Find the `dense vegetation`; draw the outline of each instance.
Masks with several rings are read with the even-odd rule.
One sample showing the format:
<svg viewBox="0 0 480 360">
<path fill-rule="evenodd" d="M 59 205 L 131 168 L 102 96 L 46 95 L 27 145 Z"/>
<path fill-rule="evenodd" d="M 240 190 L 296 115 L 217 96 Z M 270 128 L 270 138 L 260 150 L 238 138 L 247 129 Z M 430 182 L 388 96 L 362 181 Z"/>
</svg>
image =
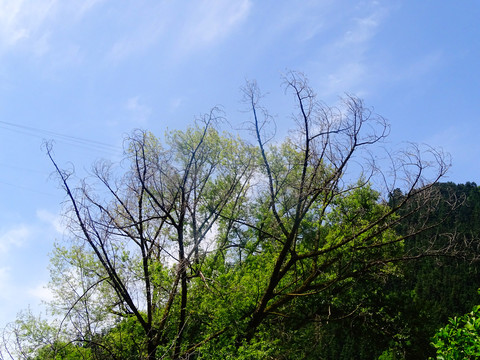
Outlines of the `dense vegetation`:
<svg viewBox="0 0 480 360">
<path fill-rule="evenodd" d="M 402 359 L 420 359 L 435 355 L 431 337 L 451 316 L 463 314 L 477 302 L 478 272 L 475 243 L 480 191 L 475 184 L 458 185 L 438 183 L 449 166 L 440 153 L 429 148 L 423 151 L 416 145 L 396 156 L 389 154 L 382 170 L 376 159 L 389 127 L 381 116 L 374 114 L 356 97 L 346 97 L 342 106 L 331 108 L 319 102 L 303 76 L 293 72 L 285 78 L 286 90 L 294 96 L 296 126 L 283 141 L 274 140 L 273 119 L 259 103 L 262 97 L 255 83 L 246 84 L 244 101 L 252 111 L 248 126 L 252 138 L 243 138 L 221 131 L 221 114 L 215 109 L 186 130 L 169 132 L 161 139 L 146 131 L 135 131 L 126 143 L 125 158 L 120 164 L 101 162 L 93 166 L 92 177 L 73 186 L 73 173 L 59 168 L 50 147 L 46 147 L 70 204 L 64 213 L 69 220 L 70 240 L 58 243 L 52 256 L 50 286 L 55 296 L 47 321 L 25 312 L 4 334 L 4 357 L 31 359 Z"/>
<path fill-rule="evenodd" d="M 352 293 L 363 299 L 362 307 L 350 316 L 342 320 L 324 325 L 325 340 L 320 358 L 333 359 L 426 359 L 435 356 L 435 349 L 431 344 L 432 338 L 440 328 L 448 323 L 450 317 L 463 315 L 480 302 L 477 290 L 480 286 L 480 264 L 476 260 L 479 254 L 478 241 L 480 233 L 480 188 L 474 183 L 459 184 L 443 183 L 436 185 L 444 199 L 459 199 L 463 204 L 453 211 L 445 202 L 439 203 L 430 219 L 436 226 L 404 241 L 404 251 L 413 254 L 421 254 L 426 248 L 430 248 L 432 236 L 437 238 L 437 246 L 453 240 L 455 247 L 450 254 L 417 259 L 399 264 L 398 272 L 379 279 L 371 278 L 355 284 Z M 454 357 L 460 359 L 465 357 Z"/>
</svg>

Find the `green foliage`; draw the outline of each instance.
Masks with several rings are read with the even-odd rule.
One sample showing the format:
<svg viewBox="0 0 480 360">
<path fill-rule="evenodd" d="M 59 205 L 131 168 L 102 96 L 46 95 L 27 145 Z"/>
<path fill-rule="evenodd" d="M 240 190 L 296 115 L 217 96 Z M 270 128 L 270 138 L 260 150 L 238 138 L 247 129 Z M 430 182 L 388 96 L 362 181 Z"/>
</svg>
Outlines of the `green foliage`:
<svg viewBox="0 0 480 360">
<path fill-rule="evenodd" d="M 297 126 L 283 141 L 273 142 L 268 127 L 272 119 L 258 103 L 262 96 L 253 82 L 244 89 L 247 103 L 252 108 L 251 129 L 257 145 L 219 130 L 219 112 L 215 109 L 186 130 L 168 132 L 162 140 L 147 131 L 136 131 L 127 142 L 125 160 L 117 166 L 104 162 L 97 164 L 91 173 L 95 181 L 88 179 L 77 188 L 71 188 L 69 175 L 52 160 L 71 204 L 67 211 L 72 232 L 70 242 L 57 245 L 52 256 L 50 286 L 55 297 L 49 308 L 59 320 L 48 323 L 29 322 L 31 330 L 16 333 L 20 344 L 23 340 L 32 358 L 153 359 L 368 359 L 404 355 L 417 332 L 409 305 L 421 303 L 420 291 L 402 285 L 412 272 L 401 264 L 416 249 L 428 249 L 428 241 L 412 236 L 429 226 L 431 185 L 419 187 L 421 176 L 429 168 L 420 155 L 410 152 L 393 168 L 407 171 L 397 178 L 415 179 L 388 201 L 375 188 L 374 175 L 379 169 L 363 167 L 354 181 L 355 173 L 349 165 L 369 154 L 368 148 L 383 140 L 388 131 L 384 119 L 365 108 L 362 101 L 354 97 L 347 97 L 341 109 L 327 107 L 318 101 L 303 75 L 290 72 L 285 79 L 287 89 L 294 97 L 298 114 L 294 115 Z M 445 171 L 440 155 L 433 158 L 439 162 L 438 177 Z"/>
<path fill-rule="evenodd" d="M 442 360 L 473 359 L 478 359 L 480 356 L 480 306 L 474 306 L 472 312 L 459 317 L 451 318 L 446 326 L 440 329 L 434 336 L 432 344 L 436 348 L 437 359 Z"/>
<path fill-rule="evenodd" d="M 34 359 L 37 360 L 91 360 L 95 359 L 90 348 L 75 345 L 74 343 L 68 343 L 56 342 L 51 345 L 42 347 L 38 352 Z"/>
</svg>

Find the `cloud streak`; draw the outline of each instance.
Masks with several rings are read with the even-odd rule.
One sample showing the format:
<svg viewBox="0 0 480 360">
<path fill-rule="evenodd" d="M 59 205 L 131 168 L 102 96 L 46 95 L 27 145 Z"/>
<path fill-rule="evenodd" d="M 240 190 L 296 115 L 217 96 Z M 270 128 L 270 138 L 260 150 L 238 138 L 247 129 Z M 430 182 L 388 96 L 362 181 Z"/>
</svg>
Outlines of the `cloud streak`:
<svg viewBox="0 0 480 360">
<path fill-rule="evenodd" d="M 244 21 L 248 15 L 251 7 L 251 2 L 247 0 L 225 1 L 216 0 L 214 1 L 200 1 L 191 3 L 187 6 L 181 7 L 175 7 L 166 2 L 162 2 L 151 8 L 137 9 L 137 18 L 130 25 L 129 31 L 112 44 L 106 56 L 107 61 L 117 63 L 129 57 L 147 51 L 152 47 L 162 47 L 166 58 L 177 60 L 203 48 L 215 45 L 230 35 L 232 31 Z"/>
<path fill-rule="evenodd" d="M 364 84 L 371 84 L 375 78 L 373 68 L 376 64 L 369 56 L 368 52 L 371 47 L 371 43 L 385 20 L 389 16 L 390 9 L 380 6 L 377 2 L 373 1 L 365 8 L 369 9 L 366 14 L 354 16 L 347 25 L 340 34 L 323 49 L 322 54 L 326 54 L 326 59 L 322 65 L 328 69 L 323 88 L 324 95 L 339 94 L 346 91 L 350 92 L 354 92 L 358 95 L 363 96 L 369 91 Z"/>
<path fill-rule="evenodd" d="M 44 209 L 39 209 L 36 213 L 38 219 L 49 224 L 58 234 L 64 234 L 66 231 L 66 227 L 63 220 L 61 216 Z"/>
<path fill-rule="evenodd" d="M 133 122 L 143 125 L 146 124 L 151 114 L 152 110 L 151 108 L 144 104 L 140 97 L 141 96 L 135 96 L 128 99 L 126 103 L 126 109 L 130 112 Z"/>
<path fill-rule="evenodd" d="M 43 283 L 41 283 L 27 290 L 26 293 L 35 298 L 43 302 L 50 302 L 54 299 L 54 295 L 52 291 L 48 288 L 47 284 Z"/>
<path fill-rule="evenodd" d="M 0 255 L 4 255 L 13 247 L 20 247 L 24 245 L 33 234 L 32 229 L 26 225 L 21 224 L 0 233 Z"/>
<path fill-rule="evenodd" d="M 42 37 L 40 29 L 54 9 L 56 5 L 56 0 L 41 0 L 34 2 L 27 2 L 23 0 L 5 0 L 0 3 L 0 43 L 3 51 L 22 42 L 29 42 L 34 43 Z"/>
<path fill-rule="evenodd" d="M 78 48 L 71 35 L 84 17 L 105 0 L 76 0 L 67 2 L 56 0 L 38 0 L 34 1 L 18 0 L 2 0 L 0 4 L 0 56 L 11 52 L 20 51 L 28 53 L 40 58 L 52 53 L 58 63 L 60 58 L 72 59 L 72 49 Z"/>
<path fill-rule="evenodd" d="M 180 34 L 177 51 L 183 54 L 187 53 L 201 47 L 210 45 L 222 40 L 228 36 L 231 32 L 247 18 L 252 4 L 247 0 L 231 1 L 227 2 L 219 0 L 214 1 L 200 1 L 194 6 L 189 11 Z"/>
</svg>

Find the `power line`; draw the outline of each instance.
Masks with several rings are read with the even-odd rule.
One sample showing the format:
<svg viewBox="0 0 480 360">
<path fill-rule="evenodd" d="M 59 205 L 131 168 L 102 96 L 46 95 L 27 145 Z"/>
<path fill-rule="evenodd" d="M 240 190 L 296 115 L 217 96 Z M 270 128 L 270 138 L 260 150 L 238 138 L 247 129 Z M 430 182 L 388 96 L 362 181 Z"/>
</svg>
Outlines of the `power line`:
<svg viewBox="0 0 480 360">
<path fill-rule="evenodd" d="M 0 167 L 6 168 L 4 167 L 10 168 L 15 170 L 19 170 L 31 173 L 34 173 L 48 176 L 51 174 L 49 173 L 38 169 L 34 169 L 20 166 L 16 165 L 7 164 L 2 162 L 0 162 Z"/>
<path fill-rule="evenodd" d="M 98 141 L 60 133 L 48 130 L 12 123 L 4 121 L 0 121 L 0 128 L 2 128 L 14 132 L 39 138 L 44 139 L 47 137 L 53 137 L 53 139 L 67 144 L 85 148 L 92 150 L 100 151 L 117 154 L 122 152 L 121 148 L 113 145 Z"/>
<path fill-rule="evenodd" d="M 30 187 L 24 186 L 17 184 L 15 184 L 1 180 L 0 179 L 0 184 L 6 185 L 12 187 L 26 191 L 42 195 L 50 197 L 54 197 L 56 195 L 53 195 L 53 194 L 41 191 L 39 191 Z"/>
</svg>

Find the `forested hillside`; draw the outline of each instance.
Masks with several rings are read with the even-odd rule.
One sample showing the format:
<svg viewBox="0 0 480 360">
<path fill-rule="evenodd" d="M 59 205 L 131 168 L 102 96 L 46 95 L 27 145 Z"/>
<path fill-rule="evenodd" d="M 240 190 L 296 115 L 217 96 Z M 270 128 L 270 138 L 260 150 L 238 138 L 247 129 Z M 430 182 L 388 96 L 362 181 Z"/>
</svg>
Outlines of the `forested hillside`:
<svg viewBox="0 0 480 360">
<path fill-rule="evenodd" d="M 474 183 L 459 184 L 443 183 L 437 185 L 443 198 L 452 201 L 461 201 L 461 205 L 453 211 L 447 206 L 448 202 L 440 202 L 430 221 L 442 219 L 441 223 L 433 228 L 405 241 L 404 251 L 413 254 L 421 254 L 423 249 L 430 247 L 432 235 L 438 237 L 439 247 L 444 242 L 448 242 L 453 238 L 457 246 L 452 256 L 424 257 L 400 264 L 398 273 L 386 275 L 382 278 L 372 278 L 356 283 L 352 288 L 353 304 L 358 303 L 358 298 L 362 298 L 362 306 L 347 318 L 323 325 L 323 340 L 319 357 L 329 359 L 375 359 L 383 353 L 382 359 L 426 359 L 435 355 L 435 350 L 431 345 L 431 339 L 437 330 L 448 322 L 449 317 L 458 316 L 470 311 L 473 306 L 480 303 L 480 297 L 476 291 L 480 286 L 480 264 L 476 259 L 480 253 L 479 245 L 480 231 L 480 188 Z M 400 227 L 409 226 L 408 222 Z"/>
</svg>

